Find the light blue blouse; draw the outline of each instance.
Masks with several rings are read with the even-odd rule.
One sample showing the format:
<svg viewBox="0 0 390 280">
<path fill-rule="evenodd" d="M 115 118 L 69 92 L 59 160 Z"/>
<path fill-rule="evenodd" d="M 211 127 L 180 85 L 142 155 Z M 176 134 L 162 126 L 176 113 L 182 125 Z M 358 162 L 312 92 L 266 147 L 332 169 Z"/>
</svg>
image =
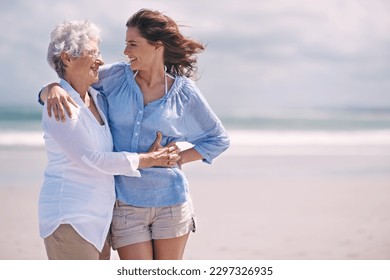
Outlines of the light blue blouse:
<svg viewBox="0 0 390 280">
<path fill-rule="evenodd" d="M 174 141 L 179 142 L 185 141 L 193 144 L 195 149 L 203 156 L 204 162 L 211 163 L 213 159 L 227 149 L 230 143 L 229 138 L 221 122 L 212 110 L 203 96 L 192 80 L 183 76 L 176 76 L 173 85 L 163 98 L 152 102 L 144 106 L 143 95 L 135 80 L 129 64 L 125 62 L 119 62 L 101 67 L 99 73 L 99 82 L 92 86 L 101 93 L 98 100 L 100 105 L 107 117 L 113 138 L 114 151 L 147 152 L 155 139 L 157 131 L 161 131 L 163 135 L 162 146 Z M 140 170 L 142 177 L 115 176 L 117 199 L 125 203 L 140 207 L 156 207 L 173 205 L 185 202 L 189 199 L 188 183 L 185 174 L 178 168 L 147 168 Z"/>
</svg>

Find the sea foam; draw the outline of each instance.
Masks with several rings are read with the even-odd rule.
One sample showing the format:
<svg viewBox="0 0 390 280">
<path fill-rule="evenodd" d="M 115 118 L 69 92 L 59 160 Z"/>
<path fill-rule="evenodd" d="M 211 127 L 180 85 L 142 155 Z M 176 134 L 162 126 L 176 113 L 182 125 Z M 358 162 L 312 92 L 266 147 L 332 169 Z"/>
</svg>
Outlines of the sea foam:
<svg viewBox="0 0 390 280">
<path fill-rule="evenodd" d="M 383 156 L 390 155 L 390 130 L 372 130 L 350 131 L 320 131 L 276 130 L 239 130 L 227 130 L 232 144 L 226 154 L 230 155 L 253 156 L 266 155 L 270 156 L 289 155 L 379 155 Z M 4 131 L 0 133 L 0 147 L 4 148 L 21 146 L 30 147 L 44 147 L 43 132 L 39 131 Z M 183 150 L 192 146 L 188 143 L 179 142 L 179 147 Z"/>
</svg>

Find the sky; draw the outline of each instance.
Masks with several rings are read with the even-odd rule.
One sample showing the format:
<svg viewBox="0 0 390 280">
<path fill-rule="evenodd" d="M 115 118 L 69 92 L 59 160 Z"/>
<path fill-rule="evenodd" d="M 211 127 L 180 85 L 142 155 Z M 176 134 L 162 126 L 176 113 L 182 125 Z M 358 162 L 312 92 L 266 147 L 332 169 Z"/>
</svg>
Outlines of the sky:
<svg viewBox="0 0 390 280">
<path fill-rule="evenodd" d="M 127 18 L 141 8 L 150 8 L 164 12 L 179 24 L 183 33 L 206 44 L 206 51 L 199 55 L 199 75 L 198 86 L 216 113 L 221 115 L 244 116 L 256 116 L 263 112 L 290 109 L 331 108 L 390 108 L 390 2 L 386 0 L 325 0 L 321 1 L 303 0 L 241 0 L 209 1 L 203 0 L 191 1 L 179 0 L 141 1 L 121 0 L 80 0 L 74 1 L 54 0 L 2 0 L 0 4 L 0 85 L 1 92 L 0 107 L 7 105 L 39 106 L 36 102 L 37 93 L 43 85 L 58 79 L 55 73 L 46 62 L 46 54 L 50 33 L 57 24 L 64 20 L 89 19 L 98 25 L 102 31 L 101 52 L 106 63 L 122 60 Z"/>
</svg>

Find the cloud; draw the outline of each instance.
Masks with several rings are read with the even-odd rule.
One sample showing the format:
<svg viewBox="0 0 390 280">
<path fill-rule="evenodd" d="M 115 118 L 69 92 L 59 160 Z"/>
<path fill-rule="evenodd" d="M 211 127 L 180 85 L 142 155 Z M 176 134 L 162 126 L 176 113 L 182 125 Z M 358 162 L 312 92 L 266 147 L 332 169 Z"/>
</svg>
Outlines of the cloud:
<svg viewBox="0 0 390 280">
<path fill-rule="evenodd" d="M 200 1 L 137 1 L 119 0 L 113 1 L 97 0 L 61 1 L 38 0 L 34 1 L 14 1 L 0 4 L 0 34 L 2 43 L 0 47 L 0 85 L 4 93 L 3 102 L 19 103 L 23 101 L 35 105 L 36 90 L 43 84 L 56 79 L 54 71 L 50 69 L 45 60 L 46 50 L 50 33 L 56 24 L 63 20 L 87 18 L 98 24 L 102 29 L 103 40 L 101 48 L 106 63 L 123 59 L 125 22 L 132 13 L 143 7 L 164 11 L 181 25 L 184 33 L 207 44 L 207 50 L 199 56 L 201 78 L 197 83 L 215 110 L 223 114 L 239 113 L 256 114 L 261 109 L 292 107 L 341 106 L 383 106 L 390 103 L 389 89 L 390 27 L 390 3 L 381 0 L 363 1 L 336 0 L 318 1 L 301 0 L 245 1 L 230 0 L 221 2 Z"/>
</svg>

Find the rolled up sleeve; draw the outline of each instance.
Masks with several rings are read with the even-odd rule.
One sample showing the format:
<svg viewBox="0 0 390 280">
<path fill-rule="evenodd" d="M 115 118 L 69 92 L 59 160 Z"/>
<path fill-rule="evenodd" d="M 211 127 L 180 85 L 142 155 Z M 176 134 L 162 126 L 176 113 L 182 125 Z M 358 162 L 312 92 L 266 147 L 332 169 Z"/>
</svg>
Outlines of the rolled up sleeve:
<svg viewBox="0 0 390 280">
<path fill-rule="evenodd" d="M 186 110 L 185 123 L 186 121 L 187 133 L 188 137 L 186 140 L 195 146 L 193 147 L 204 157 L 203 161 L 207 163 L 211 163 L 213 159 L 226 150 L 230 145 L 230 140 L 228 135 L 220 120 L 212 110 L 200 91 L 196 87 L 192 94 L 191 99 Z"/>
</svg>

